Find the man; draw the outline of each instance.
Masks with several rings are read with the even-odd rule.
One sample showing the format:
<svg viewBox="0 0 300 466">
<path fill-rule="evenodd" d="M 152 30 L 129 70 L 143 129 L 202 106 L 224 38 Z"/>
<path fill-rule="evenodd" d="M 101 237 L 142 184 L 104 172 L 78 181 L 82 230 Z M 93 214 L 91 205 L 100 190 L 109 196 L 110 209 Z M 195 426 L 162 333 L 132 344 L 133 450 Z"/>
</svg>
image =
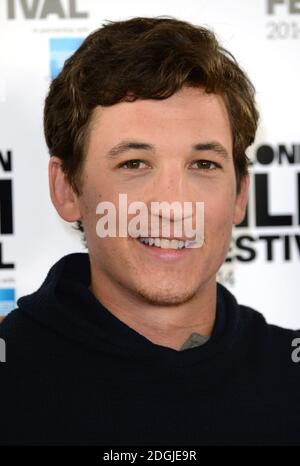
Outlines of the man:
<svg viewBox="0 0 300 466">
<path fill-rule="evenodd" d="M 6 341 L 6 363 L 1 365 L 2 408 L 0 426 L 1 444 L 102 445 L 197 445 L 292 444 L 300 441 L 298 390 L 300 369 L 292 359 L 292 343 L 299 333 L 267 324 L 262 315 L 249 307 L 239 305 L 233 295 L 215 279 L 227 253 L 233 226 L 243 220 L 248 197 L 249 180 L 245 150 L 254 140 L 258 119 L 252 84 L 231 55 L 219 45 L 211 31 L 171 18 L 134 18 L 129 20 L 109 23 L 89 36 L 52 83 L 46 100 L 44 116 L 45 134 L 50 153 L 49 174 L 51 199 L 59 215 L 68 222 L 77 222 L 86 239 L 89 254 L 72 254 L 64 257 L 53 266 L 40 289 L 18 300 L 19 308 L 10 313 L 0 325 L 0 337 Z M 134 212 L 120 204 L 120 194 L 126 195 L 127 206 L 137 202 L 148 208 L 147 221 L 155 216 L 150 208 L 154 202 L 191 203 L 190 217 L 195 231 L 199 202 L 204 206 L 204 222 L 196 239 L 174 230 L 176 222 L 184 219 L 175 208 L 166 214 L 159 212 L 159 231 L 154 235 L 149 226 L 140 233 L 129 228 L 122 237 L 118 223 L 115 234 L 105 236 L 100 228 L 105 208 L 115 207 L 115 219 L 132 220 Z M 167 219 L 171 227 L 169 235 L 163 234 L 162 225 Z"/>
</svg>

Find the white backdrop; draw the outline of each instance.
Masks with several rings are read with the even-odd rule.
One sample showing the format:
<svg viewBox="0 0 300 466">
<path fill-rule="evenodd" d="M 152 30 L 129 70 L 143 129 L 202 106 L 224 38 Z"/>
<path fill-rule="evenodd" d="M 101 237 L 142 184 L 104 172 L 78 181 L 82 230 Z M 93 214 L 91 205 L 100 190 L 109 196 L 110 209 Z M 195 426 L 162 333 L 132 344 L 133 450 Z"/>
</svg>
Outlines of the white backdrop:
<svg viewBox="0 0 300 466">
<path fill-rule="evenodd" d="M 300 282 L 300 138 L 299 129 L 300 89 L 300 0 L 272 0 L 150 0 L 111 0 L 107 2 L 96 0 L 0 0 L 0 207 L 1 213 L 0 248 L 0 314 L 6 314 L 19 296 L 33 291 L 42 283 L 50 266 L 64 254 L 83 250 L 78 234 L 59 218 L 49 200 L 47 175 L 48 153 L 43 137 L 42 121 L 43 103 L 55 67 L 59 67 L 68 54 L 88 33 L 101 26 L 104 20 L 119 20 L 137 16 L 168 15 L 212 28 L 226 48 L 232 52 L 253 81 L 256 88 L 261 120 L 256 141 L 248 154 L 254 162 L 251 168 L 251 188 L 248 210 L 248 226 L 235 228 L 228 262 L 221 269 L 219 278 L 236 296 L 240 303 L 250 305 L 264 314 L 269 322 L 292 328 L 300 328 L 299 288 Z M 60 38 L 60 50 L 52 46 Z M 10 212 L 13 216 L 13 225 L 10 224 Z"/>
</svg>

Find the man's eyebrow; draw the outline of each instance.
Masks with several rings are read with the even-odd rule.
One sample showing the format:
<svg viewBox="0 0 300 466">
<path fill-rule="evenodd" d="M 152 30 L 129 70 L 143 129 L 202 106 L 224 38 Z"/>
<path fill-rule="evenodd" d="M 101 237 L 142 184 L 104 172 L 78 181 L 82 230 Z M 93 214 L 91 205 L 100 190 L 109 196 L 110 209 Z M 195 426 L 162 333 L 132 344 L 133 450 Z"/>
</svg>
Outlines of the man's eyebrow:
<svg viewBox="0 0 300 466">
<path fill-rule="evenodd" d="M 229 155 L 227 151 L 223 145 L 218 142 L 214 141 L 210 141 L 212 142 L 202 143 L 198 143 L 193 146 L 193 150 L 198 151 L 210 151 L 214 152 L 219 155 L 225 159 L 229 157 Z"/>
<path fill-rule="evenodd" d="M 126 141 L 121 141 L 121 142 L 114 146 L 107 152 L 106 157 L 113 159 L 117 158 L 120 155 L 132 149 L 139 150 L 147 150 L 153 152 L 155 152 L 155 147 L 154 145 L 142 142 L 134 141 L 130 141 L 124 140 Z"/>
<path fill-rule="evenodd" d="M 114 146 L 106 153 L 106 157 L 110 159 L 115 159 L 122 154 L 132 149 L 137 150 L 144 150 L 155 153 L 156 149 L 154 145 L 149 143 L 136 141 L 132 140 L 124 140 Z M 228 153 L 224 146 L 218 142 L 214 141 L 210 141 L 208 142 L 195 144 L 191 146 L 192 151 L 202 151 L 200 152 L 209 151 L 214 152 L 224 158 L 228 158 Z"/>
</svg>

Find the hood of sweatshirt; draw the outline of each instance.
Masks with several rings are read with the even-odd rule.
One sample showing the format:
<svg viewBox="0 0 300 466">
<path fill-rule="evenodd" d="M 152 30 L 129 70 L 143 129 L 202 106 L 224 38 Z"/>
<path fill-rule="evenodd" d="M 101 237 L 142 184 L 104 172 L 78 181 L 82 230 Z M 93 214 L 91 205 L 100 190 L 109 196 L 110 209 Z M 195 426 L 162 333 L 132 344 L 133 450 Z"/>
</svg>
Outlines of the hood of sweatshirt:
<svg viewBox="0 0 300 466">
<path fill-rule="evenodd" d="M 221 284 L 217 283 L 217 297 L 216 318 L 212 334 L 207 342 L 200 346 L 181 351 L 155 344 L 121 321 L 102 305 L 89 290 L 90 280 L 90 262 L 88 253 L 74 253 L 63 257 L 50 269 L 41 287 L 35 292 L 19 299 L 17 303 L 20 310 L 25 313 L 28 318 L 56 333 L 93 351 L 107 352 L 123 359 L 135 359 L 150 363 L 155 362 L 184 366 L 215 358 L 221 353 L 224 357 L 228 351 L 232 349 L 237 337 L 240 320 L 240 309 L 235 297 Z"/>
</svg>

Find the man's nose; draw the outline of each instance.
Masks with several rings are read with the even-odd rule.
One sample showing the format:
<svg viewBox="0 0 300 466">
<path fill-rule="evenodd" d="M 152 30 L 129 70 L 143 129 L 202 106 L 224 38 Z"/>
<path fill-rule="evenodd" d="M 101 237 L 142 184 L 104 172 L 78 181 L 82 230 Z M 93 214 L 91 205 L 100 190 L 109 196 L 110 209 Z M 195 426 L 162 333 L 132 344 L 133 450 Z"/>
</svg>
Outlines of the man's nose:
<svg viewBox="0 0 300 466">
<path fill-rule="evenodd" d="M 179 163 L 169 164 L 171 165 L 161 167 L 161 169 L 157 171 L 156 177 L 153 181 L 153 191 L 151 195 L 152 200 L 161 202 L 163 201 L 172 202 L 177 201 L 181 202 L 189 200 L 189 191 L 185 176 L 184 169 Z"/>
<path fill-rule="evenodd" d="M 162 167 L 157 173 L 151 189 L 152 190 L 149 197 L 149 206 L 153 205 L 150 210 L 153 216 L 159 216 L 174 223 L 183 221 L 184 219 L 193 217 L 195 211 L 192 193 L 188 182 L 188 178 L 182 166 L 174 163 L 172 167 Z M 159 211 L 156 211 L 153 203 L 159 203 L 160 207 Z M 162 205 L 163 203 L 167 205 Z"/>
<path fill-rule="evenodd" d="M 181 163 L 175 162 L 164 166 L 157 170 L 154 178 L 153 178 L 148 199 L 159 202 L 165 201 L 170 203 L 177 201 L 182 203 L 186 201 L 192 201 L 193 197 L 192 188 L 189 182 L 186 170 Z"/>
</svg>

